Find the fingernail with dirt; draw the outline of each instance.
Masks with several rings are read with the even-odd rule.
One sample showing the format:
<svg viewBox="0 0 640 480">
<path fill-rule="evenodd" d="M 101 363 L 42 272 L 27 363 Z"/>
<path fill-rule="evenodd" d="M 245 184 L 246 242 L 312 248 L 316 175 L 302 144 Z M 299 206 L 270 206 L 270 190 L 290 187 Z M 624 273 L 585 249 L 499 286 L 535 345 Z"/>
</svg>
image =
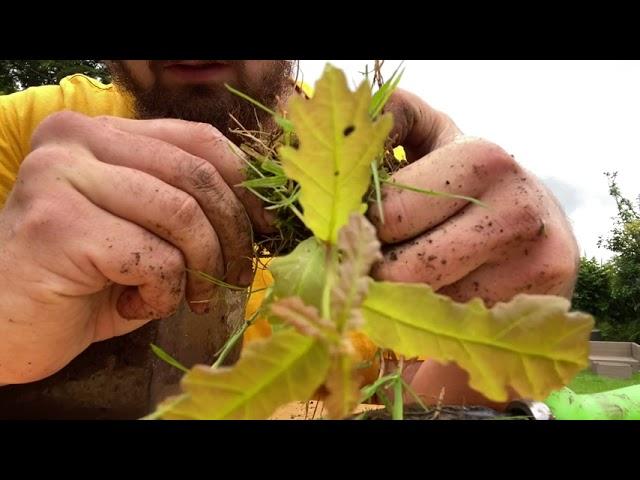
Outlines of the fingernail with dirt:
<svg viewBox="0 0 640 480">
<path fill-rule="evenodd" d="M 149 318 L 154 315 L 150 307 L 143 301 L 138 292 L 136 287 L 128 287 L 120 296 L 117 302 L 117 311 L 125 320 L 140 320 Z"/>
<path fill-rule="evenodd" d="M 189 309 L 193 314 L 202 315 L 208 313 L 210 310 L 210 306 L 211 302 L 214 297 L 217 286 L 207 282 L 203 284 L 190 284 L 187 286 L 186 297 L 186 302 Z"/>
<path fill-rule="evenodd" d="M 277 216 L 274 211 L 263 209 L 263 217 L 266 230 L 267 231 L 263 233 L 269 233 L 276 232 L 277 230 L 275 223 L 277 219 Z"/>
<path fill-rule="evenodd" d="M 243 269 L 240 275 L 240 285 L 243 286 L 249 286 L 252 284 L 254 275 L 252 268 L 246 268 L 244 269 Z"/>
<path fill-rule="evenodd" d="M 229 267 L 225 281 L 237 287 L 247 287 L 251 284 L 253 279 L 252 262 L 249 258 L 244 258 L 234 263 L 233 265 Z"/>
<path fill-rule="evenodd" d="M 202 315 L 206 314 L 210 312 L 210 302 L 207 300 L 196 300 L 188 302 L 190 310 L 195 314 Z"/>
</svg>

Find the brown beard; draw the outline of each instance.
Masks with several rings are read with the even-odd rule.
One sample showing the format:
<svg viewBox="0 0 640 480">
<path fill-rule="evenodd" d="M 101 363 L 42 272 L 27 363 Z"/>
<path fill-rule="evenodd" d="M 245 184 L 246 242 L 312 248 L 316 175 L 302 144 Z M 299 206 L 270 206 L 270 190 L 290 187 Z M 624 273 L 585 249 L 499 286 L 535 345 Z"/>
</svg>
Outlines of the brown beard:
<svg viewBox="0 0 640 480">
<path fill-rule="evenodd" d="M 239 127 L 230 115 L 237 119 L 246 130 L 267 130 L 273 128 L 274 124 L 269 114 L 230 92 L 222 85 L 187 85 L 180 87 L 168 87 L 159 82 L 148 88 L 143 88 L 135 81 L 122 61 L 111 61 L 109 67 L 114 83 L 133 98 L 136 118 L 143 119 L 166 118 L 175 118 L 197 122 L 209 123 L 237 144 L 239 139 L 231 130 Z M 251 79 L 246 71 L 245 61 L 233 61 L 232 65 L 236 69 L 238 81 L 230 85 L 274 111 L 280 99 L 286 99 L 293 86 L 291 76 L 293 62 L 288 60 L 272 61 L 273 67 L 260 79 Z M 158 73 L 162 66 L 162 62 L 151 60 L 149 66 L 159 79 Z"/>
</svg>

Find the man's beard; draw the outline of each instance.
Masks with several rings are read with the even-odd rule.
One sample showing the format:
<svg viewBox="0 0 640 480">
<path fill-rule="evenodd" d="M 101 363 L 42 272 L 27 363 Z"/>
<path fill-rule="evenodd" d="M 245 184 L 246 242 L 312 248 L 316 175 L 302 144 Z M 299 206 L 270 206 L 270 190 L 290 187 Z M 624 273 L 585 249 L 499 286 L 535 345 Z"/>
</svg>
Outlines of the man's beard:
<svg viewBox="0 0 640 480">
<path fill-rule="evenodd" d="M 235 143 L 240 143 L 240 137 L 231 131 L 240 127 L 239 122 L 245 130 L 270 130 L 275 126 L 270 114 L 231 92 L 223 85 L 185 85 L 168 87 L 157 80 L 151 87 L 143 88 L 134 80 L 126 66 L 120 60 L 108 63 L 114 83 L 129 94 L 133 99 L 136 119 L 174 118 L 211 124 Z M 288 60 L 273 61 L 272 66 L 262 78 L 249 78 L 244 61 L 235 61 L 231 63 L 236 70 L 237 83 L 230 85 L 272 110 L 290 93 L 293 83 L 291 77 L 293 62 Z M 149 66 L 158 80 L 162 62 L 151 61 Z"/>
</svg>

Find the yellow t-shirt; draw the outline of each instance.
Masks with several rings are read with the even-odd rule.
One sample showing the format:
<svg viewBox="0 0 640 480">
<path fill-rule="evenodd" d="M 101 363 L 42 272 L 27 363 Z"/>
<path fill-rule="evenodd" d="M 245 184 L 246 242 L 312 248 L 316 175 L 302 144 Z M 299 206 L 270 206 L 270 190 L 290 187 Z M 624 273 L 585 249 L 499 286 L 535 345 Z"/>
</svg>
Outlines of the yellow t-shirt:
<svg viewBox="0 0 640 480">
<path fill-rule="evenodd" d="M 20 164 L 30 151 L 30 142 L 32 134 L 41 121 L 52 113 L 63 110 L 71 110 L 91 116 L 107 115 L 132 118 L 133 112 L 131 100 L 111 84 L 107 85 L 83 75 L 79 74 L 66 77 L 57 85 L 35 87 L 13 94 L 0 96 L 0 207 L 3 206 L 14 183 Z"/>
</svg>

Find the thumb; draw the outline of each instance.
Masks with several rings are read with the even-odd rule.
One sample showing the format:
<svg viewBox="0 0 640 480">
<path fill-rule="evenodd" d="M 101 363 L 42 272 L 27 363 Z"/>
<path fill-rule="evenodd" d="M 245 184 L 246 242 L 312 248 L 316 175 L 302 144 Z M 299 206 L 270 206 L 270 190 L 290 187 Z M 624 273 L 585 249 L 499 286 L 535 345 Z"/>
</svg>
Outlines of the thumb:
<svg viewBox="0 0 640 480">
<path fill-rule="evenodd" d="M 410 163 L 426 155 L 432 151 L 452 141 L 461 132 L 452 120 L 445 114 L 433 108 L 417 96 L 404 90 L 397 89 L 390 97 L 383 111 L 393 114 L 394 124 L 390 136 L 394 146 L 403 145 Z"/>
</svg>

